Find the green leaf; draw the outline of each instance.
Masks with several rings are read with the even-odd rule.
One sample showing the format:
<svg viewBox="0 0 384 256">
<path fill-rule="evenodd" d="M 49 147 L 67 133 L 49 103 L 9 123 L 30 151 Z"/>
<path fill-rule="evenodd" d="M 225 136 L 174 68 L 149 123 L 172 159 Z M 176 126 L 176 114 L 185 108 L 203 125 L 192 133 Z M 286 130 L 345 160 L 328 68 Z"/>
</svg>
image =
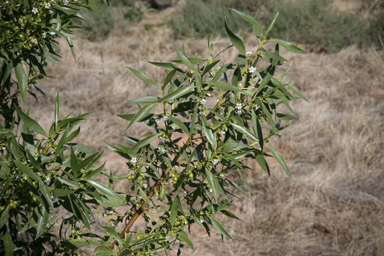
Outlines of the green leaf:
<svg viewBox="0 0 384 256">
<path fill-rule="evenodd" d="M 127 104 L 138 103 L 153 103 L 157 102 L 159 98 L 154 96 L 146 96 L 144 97 L 143 97 L 129 101 Z"/>
<path fill-rule="evenodd" d="M 87 182 L 91 184 L 94 187 L 100 191 L 110 196 L 117 198 L 117 199 L 121 200 L 121 198 L 112 190 L 108 188 L 103 185 L 93 181 L 87 180 Z"/>
<path fill-rule="evenodd" d="M 17 62 L 15 66 L 14 64 L 14 69 L 16 77 L 18 81 L 18 86 L 20 91 L 21 97 L 23 102 L 26 103 L 26 96 L 28 85 L 28 78 L 23 66 L 24 65 L 20 62 Z"/>
<path fill-rule="evenodd" d="M 189 85 L 190 86 L 183 87 L 176 90 L 171 93 L 170 93 L 166 96 L 158 100 L 158 102 L 167 102 L 171 100 L 173 100 L 182 96 L 193 91 L 195 88 L 195 86 Z"/>
<path fill-rule="evenodd" d="M 253 111 L 252 109 L 252 120 L 253 130 L 255 134 L 258 139 L 261 150 L 263 150 L 263 147 L 264 141 L 261 127 L 259 117 L 258 118 L 256 114 L 254 109 Z"/>
<path fill-rule="evenodd" d="M 279 14 L 280 13 L 277 13 L 269 26 L 267 30 L 266 35 L 270 34 L 269 33 L 272 29 L 277 18 Z"/>
<path fill-rule="evenodd" d="M 59 119 L 59 107 L 60 103 L 59 98 L 59 93 L 57 89 L 57 91 L 55 101 L 55 105 L 54 116 L 56 126 Z"/>
<path fill-rule="evenodd" d="M 92 171 L 90 171 L 83 177 L 86 179 L 90 179 L 96 176 L 103 170 L 106 163 L 106 160 L 100 167 Z"/>
<path fill-rule="evenodd" d="M 204 62 L 205 62 L 204 59 L 196 58 L 187 58 L 190 62 L 190 63 L 194 65 L 197 64 Z M 171 60 L 171 62 L 173 62 L 181 64 L 183 63 L 182 60 Z"/>
<path fill-rule="evenodd" d="M 307 99 L 304 95 L 297 87 L 290 83 L 287 83 L 288 87 L 301 98 L 309 103 L 308 99 Z"/>
<path fill-rule="evenodd" d="M 308 53 L 295 45 L 291 43 L 278 39 L 271 39 L 267 41 L 272 41 L 277 43 L 288 50 L 295 53 L 302 54 L 308 54 Z"/>
<path fill-rule="evenodd" d="M 134 150 L 137 150 L 149 144 L 159 136 L 161 134 L 153 134 L 141 140 L 130 149 Z"/>
<path fill-rule="evenodd" d="M 151 103 L 147 105 L 140 109 L 138 113 L 133 117 L 130 123 L 127 128 L 128 129 L 135 123 L 143 118 L 147 115 L 147 112 L 154 108 L 157 104 L 158 103 Z"/>
<path fill-rule="evenodd" d="M 276 53 L 272 52 L 267 52 L 260 55 L 264 57 L 267 59 L 272 59 L 280 61 L 287 61 L 287 60 L 283 58 L 283 57 Z"/>
<path fill-rule="evenodd" d="M 183 64 L 190 68 L 192 70 L 197 74 L 195 75 L 199 75 L 199 74 L 198 70 L 194 67 L 190 60 L 181 52 L 175 47 L 174 48 L 175 50 Z"/>
<path fill-rule="evenodd" d="M 16 105 L 15 108 L 17 112 L 22 120 L 27 126 L 29 128 L 34 131 L 47 137 L 47 135 L 41 126 L 34 120 L 27 115 L 22 112 Z"/>
<path fill-rule="evenodd" d="M 88 154 L 93 154 L 97 153 L 97 152 L 82 144 L 78 143 L 70 143 L 71 146 L 76 149 L 80 151 L 81 152 Z"/>
<path fill-rule="evenodd" d="M 122 194 L 116 194 L 121 198 L 119 199 L 118 199 L 107 194 L 105 196 L 101 197 L 99 198 L 101 199 L 95 198 L 95 199 L 101 206 L 108 207 L 117 207 L 125 205 L 128 203 L 127 200 L 126 195 Z"/>
<path fill-rule="evenodd" d="M 1 212 L 0 223 L 0 229 L 4 226 L 7 221 L 9 216 L 8 216 L 10 205 L 9 207 L 9 203 L 8 206 Z"/>
<path fill-rule="evenodd" d="M 171 221 L 172 227 L 175 223 L 175 221 L 178 214 L 179 204 L 181 204 L 180 197 L 177 195 L 172 203 L 171 210 L 170 223 Z"/>
<path fill-rule="evenodd" d="M 177 66 L 172 63 L 156 62 L 151 62 L 149 60 L 149 63 L 151 63 L 151 64 L 164 69 L 170 71 L 176 70 L 180 72 L 184 72 L 177 67 Z"/>
<path fill-rule="evenodd" d="M 227 143 L 222 150 L 225 153 L 230 151 L 234 151 L 246 148 L 248 149 L 249 147 L 249 145 L 239 143 L 235 143 L 236 142 L 232 143 Z"/>
<path fill-rule="evenodd" d="M 274 149 L 268 145 L 267 145 L 271 152 L 274 157 L 282 167 L 285 171 L 291 180 L 292 180 L 292 177 L 288 167 L 285 162 L 281 155 Z"/>
<path fill-rule="evenodd" d="M 188 129 L 183 122 L 178 119 L 171 116 L 168 118 L 176 125 L 180 127 L 182 131 L 186 134 L 189 134 L 189 130 Z"/>
<path fill-rule="evenodd" d="M 217 179 L 211 171 L 207 168 L 205 168 L 205 170 L 208 182 L 212 188 L 213 196 L 217 202 L 218 200 L 218 195 L 219 193 L 223 195 L 225 195 L 225 194 L 220 185 Z"/>
<path fill-rule="evenodd" d="M 243 18 L 249 22 L 255 27 L 262 32 L 262 27 L 261 25 L 257 20 L 250 16 L 234 9 L 230 9 L 232 8 L 229 9 L 235 12 Z M 257 36 L 260 37 L 260 35 Z"/>
<path fill-rule="evenodd" d="M 246 55 L 245 47 L 243 41 L 236 35 L 232 32 L 228 26 L 226 19 L 225 21 L 225 25 L 228 36 L 232 44 L 244 55 Z"/>
<path fill-rule="evenodd" d="M 179 240 L 184 242 L 187 243 L 187 244 L 194 252 L 194 248 L 193 244 L 188 237 L 188 236 L 185 232 L 184 230 L 181 230 L 175 234 L 179 235 L 178 236 Z"/>
<path fill-rule="evenodd" d="M 234 218 L 243 222 L 245 221 L 243 221 L 234 214 L 232 212 L 225 210 L 221 210 L 220 212 L 229 217 Z"/>
<path fill-rule="evenodd" d="M 29 177 L 36 181 L 40 183 L 42 183 L 41 179 L 28 167 L 25 165 L 17 161 L 14 161 L 14 162 L 18 169 Z"/>
<path fill-rule="evenodd" d="M 292 120 L 296 119 L 295 117 L 287 114 L 277 113 L 277 115 L 280 119 L 288 121 L 286 120 Z"/>
<path fill-rule="evenodd" d="M 260 38 L 263 32 L 262 28 L 260 28 L 257 26 L 253 26 L 253 32 L 257 38 Z"/>
<path fill-rule="evenodd" d="M 138 77 L 142 80 L 148 83 L 152 84 L 156 86 L 161 90 L 159 86 L 150 78 L 144 74 L 139 71 L 136 70 L 128 67 L 129 70 L 131 71 Z"/>
<path fill-rule="evenodd" d="M 154 207 L 152 203 L 148 197 L 147 196 L 145 192 L 139 187 L 139 191 L 140 195 L 147 204 L 148 205 Z"/>
<path fill-rule="evenodd" d="M 94 252 L 94 256 L 109 256 L 116 255 L 116 253 L 108 247 L 106 246 L 99 246 L 95 248 Z"/>
<path fill-rule="evenodd" d="M 236 128 L 237 132 L 241 132 L 241 133 L 246 135 L 249 138 L 255 141 L 259 141 L 257 137 L 245 128 L 242 126 L 237 125 L 233 123 L 231 123 L 233 127 L 234 126 Z"/>
<path fill-rule="evenodd" d="M 270 176 L 270 170 L 268 165 L 263 155 L 261 154 L 257 154 L 256 156 L 256 160 L 261 168 Z"/>
<path fill-rule="evenodd" d="M 3 240 L 3 245 L 5 249 L 5 256 L 12 256 L 14 255 L 13 251 L 15 248 L 15 246 L 12 241 L 12 238 L 8 230 L 9 229 L 5 229 L 5 234 L 2 240 Z"/>
<path fill-rule="evenodd" d="M 119 234 L 112 228 L 107 226 L 100 226 L 108 232 L 118 241 L 119 245 L 122 245 L 123 244 L 121 239 L 120 238 Z"/>
<path fill-rule="evenodd" d="M 35 240 L 40 237 L 43 232 L 45 229 L 48 223 L 49 219 L 49 212 L 44 208 L 46 207 L 42 207 L 41 210 L 41 214 L 38 218 L 36 236 L 35 235 Z"/>
<path fill-rule="evenodd" d="M 93 240 L 75 239 L 67 239 L 64 244 L 69 248 L 72 249 L 78 249 L 89 246 L 100 243 L 101 242 L 97 240 Z"/>
<path fill-rule="evenodd" d="M 272 117 L 271 114 L 268 109 L 263 102 L 261 102 L 261 106 L 263 110 L 263 111 L 266 115 L 269 122 L 272 128 L 272 130 L 276 135 L 276 128 Z"/>
<path fill-rule="evenodd" d="M 203 129 L 206 135 L 208 140 L 212 146 L 214 149 L 215 147 L 215 145 L 216 139 L 213 133 L 212 134 L 212 130 L 209 126 L 204 116 L 202 114 L 201 120 L 202 118 Z"/>
<path fill-rule="evenodd" d="M 216 221 L 213 217 L 209 217 L 214 227 L 223 235 L 231 239 L 232 239 L 232 238 L 222 226 L 220 223 Z"/>
<path fill-rule="evenodd" d="M 77 183 L 71 181 L 63 177 L 56 177 L 61 183 L 67 185 L 71 187 L 74 187 L 79 189 L 80 187 L 81 186 Z"/>
<path fill-rule="evenodd" d="M 165 79 L 162 87 L 161 88 L 162 92 L 164 92 L 164 90 L 168 83 L 169 83 L 176 72 L 178 70 L 173 70 L 169 73 L 168 74 Z"/>
<path fill-rule="evenodd" d="M 254 92 L 247 90 L 243 90 L 239 88 L 227 83 L 215 82 L 208 82 L 208 84 L 224 90 L 230 91 L 234 91 L 239 92 L 246 95 L 251 96 L 253 96 Z"/>
</svg>

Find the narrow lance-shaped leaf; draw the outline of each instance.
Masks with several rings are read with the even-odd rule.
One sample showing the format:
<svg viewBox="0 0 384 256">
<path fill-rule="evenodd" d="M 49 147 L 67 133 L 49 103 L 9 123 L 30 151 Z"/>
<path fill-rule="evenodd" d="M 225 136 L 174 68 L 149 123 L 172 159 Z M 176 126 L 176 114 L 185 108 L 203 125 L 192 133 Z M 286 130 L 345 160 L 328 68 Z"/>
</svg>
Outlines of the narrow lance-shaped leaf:
<svg viewBox="0 0 384 256">
<path fill-rule="evenodd" d="M 269 26 L 267 30 L 266 35 L 267 36 L 272 29 L 277 18 L 279 14 L 280 13 L 277 13 Z"/>
<path fill-rule="evenodd" d="M 175 50 L 183 64 L 184 64 L 196 73 L 196 75 L 200 75 L 198 71 L 193 65 L 187 57 L 181 52 L 176 48 L 174 47 Z"/>
<path fill-rule="evenodd" d="M 272 41 L 277 43 L 288 50 L 295 53 L 302 54 L 308 54 L 308 53 L 295 45 L 291 43 L 278 39 L 271 39 L 267 41 Z"/>
<path fill-rule="evenodd" d="M 195 87 L 196 86 L 190 85 L 189 86 L 183 87 L 176 90 L 171 93 L 170 93 L 166 96 L 158 100 L 158 102 L 166 102 L 175 99 L 193 91 Z"/>
<path fill-rule="evenodd" d="M 172 227 L 175 223 L 176 219 L 179 206 L 180 197 L 177 195 L 172 203 L 171 210 L 171 214 L 170 221 L 172 225 Z"/>
<path fill-rule="evenodd" d="M 26 96 L 28 84 L 28 80 L 27 75 L 21 62 L 17 62 L 15 66 L 14 67 L 16 77 L 18 81 L 19 90 L 20 90 L 21 97 L 24 103 L 26 103 Z"/>
<path fill-rule="evenodd" d="M 104 193 L 111 196 L 116 198 L 120 200 L 122 199 L 115 193 L 115 192 L 108 188 L 103 185 L 93 181 L 87 180 L 87 182 L 91 184 L 91 185 L 99 190 Z"/>
<path fill-rule="evenodd" d="M 155 82 L 150 78 L 146 75 L 141 72 L 136 70 L 129 67 L 127 68 L 131 71 L 138 77 L 145 82 L 149 83 L 156 86 L 160 89 L 160 88 L 157 84 L 156 82 Z"/>
<path fill-rule="evenodd" d="M 57 90 L 55 101 L 55 105 L 54 116 L 56 126 L 59 119 L 59 107 L 60 103 L 59 98 L 59 93 Z"/>
<path fill-rule="evenodd" d="M 188 235 L 182 230 L 181 230 L 175 234 L 179 235 L 178 236 L 179 240 L 184 242 L 187 243 L 187 244 L 194 252 L 194 248 L 193 244 L 188 237 Z"/>
<path fill-rule="evenodd" d="M 130 123 L 127 128 L 128 129 L 135 123 L 140 120 L 145 116 L 146 116 L 147 112 L 148 112 L 152 109 L 158 104 L 156 103 L 152 103 L 150 104 L 149 104 L 140 109 L 138 113 L 133 117 Z"/>
<path fill-rule="evenodd" d="M 304 96 L 304 95 L 297 87 L 290 83 L 287 83 L 288 87 L 301 98 L 308 102 L 309 103 L 308 99 Z"/>
<path fill-rule="evenodd" d="M 285 171 L 289 177 L 291 180 L 292 178 L 292 177 L 288 167 L 283 158 L 277 151 L 268 145 L 267 145 L 271 152 L 274 157 L 282 167 Z"/>
<path fill-rule="evenodd" d="M 262 31 L 262 27 L 260 23 L 257 20 L 250 16 L 234 9 L 229 9 L 233 11 L 249 22 L 255 26 L 260 30 Z"/>
<path fill-rule="evenodd" d="M 49 213 L 45 208 L 44 206 L 43 206 L 40 211 L 41 211 L 41 215 L 38 216 L 37 229 L 35 239 L 36 239 L 41 236 L 41 235 L 45 229 L 48 223 L 49 219 Z"/>
<path fill-rule="evenodd" d="M 203 129 L 206 135 L 208 140 L 212 146 L 214 149 L 215 147 L 215 143 L 216 139 L 204 116 L 202 116 Z"/>
<path fill-rule="evenodd" d="M 225 25 L 228 36 L 232 44 L 244 55 L 246 55 L 245 47 L 243 41 L 236 35 L 232 32 L 228 26 L 227 22 L 225 20 Z"/>
<path fill-rule="evenodd" d="M 245 128 L 241 126 L 237 125 L 233 123 L 232 124 L 236 129 L 237 131 L 242 133 L 246 135 L 249 138 L 255 141 L 259 141 L 259 139 L 253 134 Z"/>
<path fill-rule="evenodd" d="M 232 239 L 232 238 L 222 226 L 219 222 L 218 222 L 212 217 L 210 217 L 210 219 L 214 227 L 223 235 L 231 239 Z"/>
<path fill-rule="evenodd" d="M 161 134 L 153 134 L 141 140 L 136 144 L 132 147 L 132 150 L 136 150 L 141 148 L 149 144 Z"/>
<path fill-rule="evenodd" d="M 22 120 L 28 127 L 29 128 L 34 131 L 45 136 L 47 136 L 47 135 L 41 126 L 34 120 L 27 115 L 22 112 L 16 105 L 15 108 L 17 112 Z"/>
</svg>

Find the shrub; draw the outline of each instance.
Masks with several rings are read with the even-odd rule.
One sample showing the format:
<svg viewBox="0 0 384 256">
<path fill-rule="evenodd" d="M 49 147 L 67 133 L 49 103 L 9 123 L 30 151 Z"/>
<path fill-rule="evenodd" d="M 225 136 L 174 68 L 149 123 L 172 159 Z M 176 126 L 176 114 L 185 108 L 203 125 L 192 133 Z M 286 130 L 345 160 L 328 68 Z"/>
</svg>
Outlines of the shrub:
<svg viewBox="0 0 384 256">
<path fill-rule="evenodd" d="M 288 101 L 306 97 L 292 84 L 283 80 L 290 67 L 280 77 L 275 71 L 286 61 L 279 53 L 280 46 L 296 53 L 306 53 L 301 49 L 283 40 L 268 39 L 277 17 L 265 31 L 254 18 L 238 11 L 232 10 L 250 23 L 259 43 L 254 52 L 246 51 L 244 43 L 225 23 L 225 29 L 232 44 L 240 52 L 234 63 L 221 63 L 214 45 L 208 42 L 210 54 L 207 58 L 187 57 L 184 50 L 175 49 L 179 58 L 168 63 L 160 62 L 150 63 L 167 71 L 163 84 L 159 85 L 140 71 L 129 68 L 137 77 L 159 89 L 163 97 L 149 96 L 133 100 L 128 103 L 139 105 L 138 112 L 120 116 L 129 122 L 128 129 L 140 121 L 152 128 L 153 133 L 145 138 L 122 137 L 133 147 L 114 146 L 107 143 L 108 148 L 127 159 L 128 173 L 119 176 L 112 173 L 103 173 L 104 165 L 96 168 L 95 164 L 102 155 L 84 145 L 73 142 L 81 130 L 73 128 L 87 117 L 89 113 L 70 118 L 70 114 L 60 120 L 60 101 L 58 91 L 55 100 L 54 119 L 49 131 L 45 131 L 17 102 L 20 95 L 25 108 L 27 92 L 32 85 L 27 83 L 35 78 L 39 71 L 44 78 L 45 59 L 56 61 L 50 54 L 55 54 L 53 33 L 40 37 L 41 33 L 53 32 L 58 36 L 66 37 L 71 47 L 71 21 L 78 16 L 79 8 L 91 2 L 52 2 L 32 1 L 28 4 L 21 0 L 11 4 L 0 2 L 1 25 L 0 80 L 2 97 L 0 132 L 0 171 L 0 253 L 7 256 L 16 255 L 73 255 L 83 252 L 85 246 L 95 245 L 94 255 L 154 255 L 179 245 L 179 255 L 184 244 L 194 248 L 184 229 L 194 224 L 202 225 L 209 235 L 211 227 L 216 229 L 224 236 L 232 238 L 216 218 L 218 212 L 232 218 L 238 218 L 227 209 L 232 203 L 233 190 L 247 194 L 242 188 L 226 176 L 235 169 L 247 188 L 251 190 L 242 173 L 248 169 L 246 158 L 256 161 L 266 173 L 270 174 L 266 157 L 274 157 L 290 178 L 290 172 L 281 155 L 268 144 L 271 137 L 276 136 L 287 127 L 283 122 L 295 119 L 292 115 L 279 113 L 284 106 L 293 112 Z M 94 214 L 108 215 L 108 226 L 102 226 L 104 234 L 96 234 L 90 230 L 95 222 Z M 117 193 L 112 189 L 116 181 L 129 181 L 132 194 Z M 146 220 L 145 228 L 137 231 L 129 230 L 140 215 Z M 23 41 L 19 35 L 8 31 L 16 30 L 26 20 L 30 21 L 22 29 L 29 37 Z M 175 132 L 183 133 L 189 139 L 182 145 L 177 144 L 179 140 L 172 137 Z M 107 176 L 109 185 L 105 186 L 92 180 L 98 176 Z M 112 209 L 121 205 L 129 208 L 124 214 L 118 213 Z M 259 63 L 265 59 L 270 65 L 266 69 L 258 71 Z M 274 52 L 267 52 L 264 47 L 267 43 L 275 45 Z M 59 209 L 66 212 L 67 217 L 58 218 L 57 213 Z M 162 107 L 160 114 L 151 112 L 158 105 Z M 219 83 L 221 76 L 225 81 Z M 157 145 L 150 144 L 157 140 Z"/>
</svg>

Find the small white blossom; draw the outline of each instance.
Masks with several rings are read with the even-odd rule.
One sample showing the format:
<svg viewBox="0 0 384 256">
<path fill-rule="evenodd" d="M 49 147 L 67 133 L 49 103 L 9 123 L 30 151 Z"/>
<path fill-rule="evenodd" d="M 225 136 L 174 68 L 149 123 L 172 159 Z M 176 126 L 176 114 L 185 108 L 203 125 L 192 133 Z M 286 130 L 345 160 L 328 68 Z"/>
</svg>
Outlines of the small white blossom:
<svg viewBox="0 0 384 256">
<path fill-rule="evenodd" d="M 38 10 L 35 6 L 34 8 L 33 6 L 32 11 L 34 14 L 38 13 Z"/>
<path fill-rule="evenodd" d="M 168 242 L 170 238 L 170 236 L 166 236 L 166 241 Z"/>
<path fill-rule="evenodd" d="M 37 174 L 40 178 L 42 175 L 39 171 Z"/>
<path fill-rule="evenodd" d="M 173 104 L 174 102 L 174 100 L 170 100 L 169 103 L 169 104 Z"/>
<path fill-rule="evenodd" d="M 23 177 L 23 175 L 21 174 L 17 174 L 16 177 L 16 179 L 22 179 Z"/>
<path fill-rule="evenodd" d="M 214 159 L 213 164 L 215 165 L 219 163 L 218 159 Z"/>
<path fill-rule="evenodd" d="M 240 110 L 234 112 L 238 115 L 241 115 L 242 113 L 242 111 Z"/>
<path fill-rule="evenodd" d="M 254 53 L 250 51 L 251 52 L 246 52 L 246 55 L 252 55 Z"/>
<path fill-rule="evenodd" d="M 148 185 L 147 184 L 143 184 L 143 187 L 146 189 Z"/>
<path fill-rule="evenodd" d="M 203 223 L 204 223 L 204 220 L 201 219 L 200 222 Z"/>
<path fill-rule="evenodd" d="M 45 38 L 46 38 L 46 33 L 44 33 L 46 32 L 42 33 L 42 37 Z"/>
<path fill-rule="evenodd" d="M 200 103 L 201 104 L 203 105 L 206 104 L 206 99 L 202 99 Z"/>
<path fill-rule="evenodd" d="M 168 121 L 169 117 L 168 119 L 168 116 L 164 116 L 163 119 L 164 122 Z"/>
<path fill-rule="evenodd" d="M 157 124 L 161 123 L 159 122 L 161 121 L 156 118 L 154 118 L 154 120 Z"/>
<path fill-rule="evenodd" d="M 49 10 L 49 13 L 52 14 L 55 12 L 53 10 Z"/>
<path fill-rule="evenodd" d="M 115 212 L 112 210 L 107 212 L 108 215 L 111 215 Z"/>
<path fill-rule="evenodd" d="M 222 136 L 225 136 L 226 132 L 227 131 L 222 130 L 221 133 Z"/>
<path fill-rule="evenodd" d="M 254 73 L 256 71 L 256 67 L 250 67 L 249 69 L 249 73 Z"/>
<path fill-rule="evenodd" d="M 34 84 L 32 83 L 29 84 L 30 88 L 34 88 Z"/>
<path fill-rule="evenodd" d="M 173 125 L 172 127 L 173 131 L 175 131 L 177 127 L 175 126 L 177 125 Z"/>
<path fill-rule="evenodd" d="M 45 3 L 45 8 L 47 9 L 51 8 L 51 4 L 49 3 Z"/>
<path fill-rule="evenodd" d="M 201 111 L 197 114 L 202 115 L 204 113 Z"/>
<path fill-rule="evenodd" d="M 161 136 L 159 136 L 160 141 L 161 140 L 163 140 L 165 139 Z"/>
<path fill-rule="evenodd" d="M 190 216 L 190 220 L 193 220 L 193 216 Z"/>
<path fill-rule="evenodd" d="M 67 5 L 69 2 L 69 0 L 64 0 L 63 3 L 65 5 Z"/>
<path fill-rule="evenodd" d="M 235 107 L 237 109 L 241 109 L 242 108 L 242 104 L 241 103 L 237 103 Z"/>
<path fill-rule="evenodd" d="M 37 39 L 33 38 L 30 40 L 30 41 L 35 44 L 37 44 Z"/>
<path fill-rule="evenodd" d="M 49 177 L 47 177 L 44 182 L 48 184 L 51 180 Z"/>
<path fill-rule="evenodd" d="M 211 193 L 213 192 L 212 188 L 208 191 Z"/>
<path fill-rule="evenodd" d="M 131 161 L 132 163 L 136 163 L 137 162 L 137 158 L 136 157 L 132 157 Z"/>
</svg>

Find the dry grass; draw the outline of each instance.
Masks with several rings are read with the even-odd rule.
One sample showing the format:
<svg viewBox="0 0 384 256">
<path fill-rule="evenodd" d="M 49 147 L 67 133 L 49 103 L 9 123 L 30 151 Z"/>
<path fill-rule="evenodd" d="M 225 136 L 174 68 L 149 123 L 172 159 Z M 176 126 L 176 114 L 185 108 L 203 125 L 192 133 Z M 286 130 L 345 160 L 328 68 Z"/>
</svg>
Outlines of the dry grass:
<svg viewBox="0 0 384 256">
<path fill-rule="evenodd" d="M 273 165 L 271 177 L 267 177 L 255 163 L 253 170 L 246 175 L 256 193 L 251 197 L 238 199 L 232 209 L 245 223 L 222 218 L 222 222 L 234 239 L 222 242 L 219 233 L 213 232 L 209 240 L 199 227 L 194 228 L 190 239 L 195 242 L 196 250 L 184 249 L 185 255 L 384 255 L 384 162 L 382 152 L 384 148 L 384 71 L 384 53 L 368 49 L 361 50 L 354 47 L 349 47 L 336 54 L 328 55 L 315 54 L 305 55 L 281 54 L 294 64 L 288 77 L 306 94 L 311 104 L 299 100 L 292 105 L 299 119 L 292 123 L 291 127 L 282 133 L 282 138 L 271 141 L 286 159 L 293 176 L 293 181 L 289 180 L 279 166 Z M 47 129 L 53 120 L 53 102 L 56 89 L 60 92 L 62 117 L 70 112 L 81 113 L 95 111 L 83 124 L 79 141 L 98 150 L 106 150 L 104 142 L 125 144 L 119 136 L 127 135 L 139 137 L 149 133 L 147 129 L 138 125 L 128 131 L 124 131 L 128 123 L 115 115 L 131 113 L 135 108 L 124 103 L 135 98 L 154 94 L 154 88 L 141 82 L 125 68 L 129 66 L 142 71 L 159 83 L 164 76 L 163 70 L 150 65 L 147 61 L 161 58 L 165 61 L 177 57 L 171 46 L 181 47 L 183 42 L 170 40 L 168 28 L 155 28 L 149 32 L 143 32 L 141 23 L 136 31 L 133 27 L 130 34 L 113 36 L 106 41 L 98 44 L 80 40 L 76 42 L 78 58 L 75 63 L 66 48 L 62 49 L 63 64 L 51 66 L 47 73 L 54 77 L 41 82 L 40 87 L 45 90 L 47 96 L 39 96 L 39 102 L 30 102 L 32 116 L 43 123 L 43 127 Z M 190 40 L 184 45 L 189 55 L 196 53 L 201 57 L 207 56 L 206 40 Z M 229 45 L 228 39 L 216 38 L 218 49 Z M 229 51 L 221 56 L 224 61 L 233 60 L 235 52 Z M 143 20 L 155 24 L 162 13 Z M 109 163 L 108 167 L 121 169 L 122 161 Z M 117 188 L 124 192 L 124 185 Z M 248 45 L 249 49 L 256 45 Z"/>
</svg>

